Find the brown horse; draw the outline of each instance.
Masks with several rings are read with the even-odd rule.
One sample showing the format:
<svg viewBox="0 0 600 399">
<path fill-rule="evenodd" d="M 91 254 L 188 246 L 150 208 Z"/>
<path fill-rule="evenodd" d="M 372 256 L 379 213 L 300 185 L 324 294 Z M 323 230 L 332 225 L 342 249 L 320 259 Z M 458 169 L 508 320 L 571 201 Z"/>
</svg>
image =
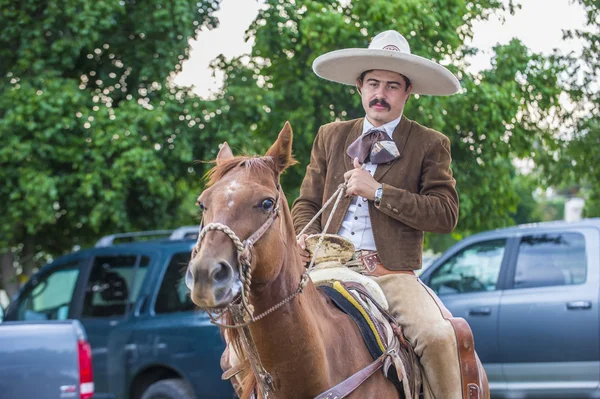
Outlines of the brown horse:
<svg viewBox="0 0 600 399">
<path fill-rule="evenodd" d="M 295 293 L 306 270 L 297 251 L 295 234 L 289 208 L 279 184 L 280 174 L 295 161 L 292 156 L 292 130 L 287 122 L 275 142 L 263 157 L 234 157 L 228 146 L 223 146 L 216 160 L 216 165 L 209 173 L 208 187 L 197 200 L 203 211 L 203 224 L 218 223 L 229 227 L 240 240 L 245 240 L 264 225 L 268 226 L 261 238 L 255 242 L 251 258 L 251 283 L 249 301 L 258 315 Z M 273 379 L 274 397 L 287 399 L 300 398 L 312 398 L 334 386 L 373 362 L 356 325 L 309 281 L 302 292 L 271 314 L 249 325 L 262 364 Z M 223 308 L 232 302 L 241 292 L 243 285 L 239 270 L 238 250 L 230 236 L 219 230 L 207 231 L 187 268 L 192 300 L 201 308 Z M 379 370 L 349 396 L 355 398 L 399 398 L 398 390 Z M 269 226 L 266 222 L 278 206 L 279 214 Z"/>
</svg>

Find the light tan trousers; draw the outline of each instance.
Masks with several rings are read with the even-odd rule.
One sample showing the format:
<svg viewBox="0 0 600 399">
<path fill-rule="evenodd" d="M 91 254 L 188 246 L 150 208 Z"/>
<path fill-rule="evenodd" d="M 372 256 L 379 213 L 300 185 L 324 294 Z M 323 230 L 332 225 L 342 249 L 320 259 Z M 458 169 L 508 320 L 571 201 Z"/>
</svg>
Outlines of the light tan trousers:
<svg viewBox="0 0 600 399">
<path fill-rule="evenodd" d="M 373 277 L 383 290 L 389 305 L 389 311 L 396 319 L 401 326 L 408 341 L 412 344 L 424 371 L 423 382 L 424 399 L 457 399 L 462 398 L 461 376 L 456 334 L 450 322 L 443 317 L 442 311 L 433 297 L 434 293 L 427 290 L 416 275 L 406 274 L 391 274 L 379 277 Z"/>
</svg>

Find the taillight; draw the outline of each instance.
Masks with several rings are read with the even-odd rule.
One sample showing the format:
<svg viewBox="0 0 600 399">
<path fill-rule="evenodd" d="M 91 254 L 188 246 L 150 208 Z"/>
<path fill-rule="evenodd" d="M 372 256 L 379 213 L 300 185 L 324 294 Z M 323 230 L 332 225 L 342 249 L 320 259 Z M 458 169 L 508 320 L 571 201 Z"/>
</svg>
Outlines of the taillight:
<svg viewBox="0 0 600 399">
<path fill-rule="evenodd" d="M 80 399 L 88 399 L 92 398 L 94 391 L 92 360 L 91 348 L 88 342 L 84 340 L 78 340 L 79 373 L 80 379 Z"/>
</svg>

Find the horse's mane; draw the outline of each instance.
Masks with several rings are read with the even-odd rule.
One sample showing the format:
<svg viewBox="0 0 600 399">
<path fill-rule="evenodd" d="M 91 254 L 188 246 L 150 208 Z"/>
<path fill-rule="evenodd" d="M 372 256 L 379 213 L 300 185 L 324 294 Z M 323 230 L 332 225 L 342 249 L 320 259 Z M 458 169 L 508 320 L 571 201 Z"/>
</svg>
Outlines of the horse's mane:
<svg viewBox="0 0 600 399">
<path fill-rule="evenodd" d="M 230 171 L 237 167 L 244 167 L 248 173 L 259 173 L 263 174 L 270 173 L 274 173 L 274 161 L 272 157 L 268 156 L 248 156 L 244 155 L 242 156 L 238 156 L 228 160 L 223 161 L 218 164 L 214 161 L 213 161 L 216 165 L 206 173 L 205 177 L 207 180 L 207 187 L 210 187 L 226 175 Z"/>
<path fill-rule="evenodd" d="M 231 347 L 231 348 L 235 353 L 243 367 L 242 371 L 239 373 L 239 377 L 241 392 L 240 399 L 250 399 L 254 389 L 260 390 L 260 386 L 258 384 L 252 369 L 250 363 L 243 350 L 240 333 L 238 329 L 229 329 L 221 328 L 221 331 L 225 339 Z M 233 320 L 228 311 L 224 315 L 226 324 L 233 324 Z M 258 396 L 256 397 L 263 397 L 257 392 Z"/>
</svg>

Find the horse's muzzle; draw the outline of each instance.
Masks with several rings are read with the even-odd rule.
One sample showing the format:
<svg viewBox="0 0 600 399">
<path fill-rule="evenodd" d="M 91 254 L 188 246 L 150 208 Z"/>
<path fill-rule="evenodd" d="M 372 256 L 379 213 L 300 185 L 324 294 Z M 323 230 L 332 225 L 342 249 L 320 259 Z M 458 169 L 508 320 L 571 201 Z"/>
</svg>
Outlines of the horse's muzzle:
<svg viewBox="0 0 600 399">
<path fill-rule="evenodd" d="M 226 260 L 205 259 L 207 260 L 192 260 L 188 266 L 185 278 L 186 284 L 191 292 L 191 300 L 198 306 L 202 308 L 217 308 L 227 306 L 239 292 L 241 288 L 241 283 L 239 279 L 238 272 Z"/>
</svg>

